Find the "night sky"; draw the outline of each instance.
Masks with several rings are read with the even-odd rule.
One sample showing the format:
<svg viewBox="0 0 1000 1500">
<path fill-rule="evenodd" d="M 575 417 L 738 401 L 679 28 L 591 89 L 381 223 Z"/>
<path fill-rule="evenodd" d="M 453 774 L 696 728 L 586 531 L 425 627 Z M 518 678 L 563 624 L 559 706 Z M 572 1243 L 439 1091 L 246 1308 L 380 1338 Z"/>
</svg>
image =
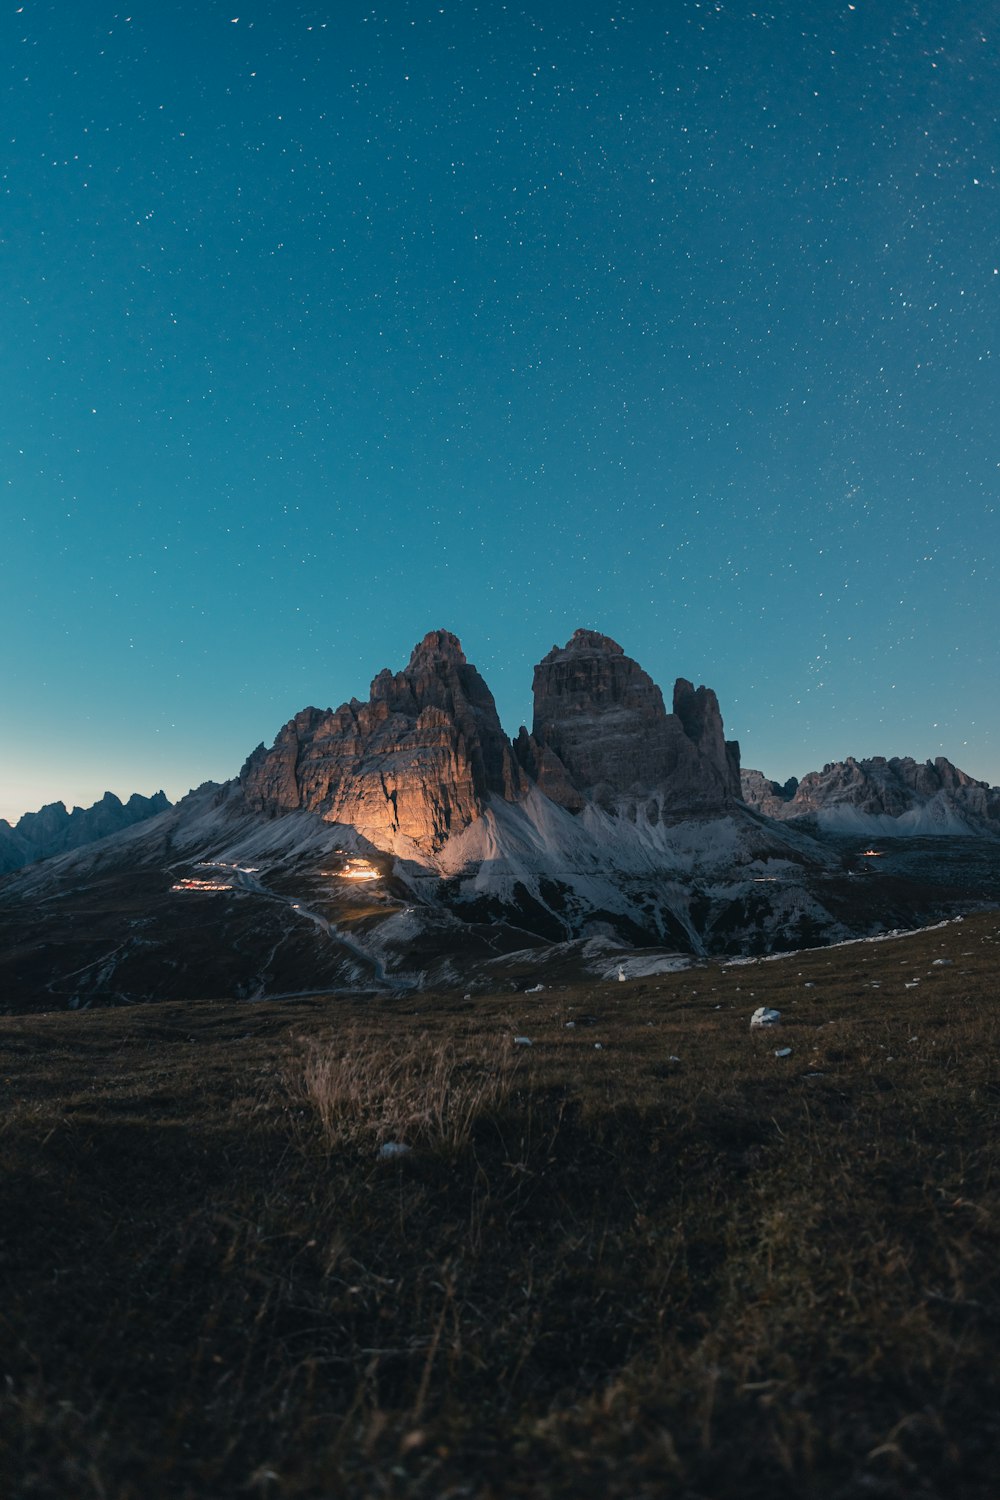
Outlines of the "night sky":
<svg viewBox="0 0 1000 1500">
<path fill-rule="evenodd" d="M 3 0 L 0 183 L 0 559 L 0 816 L 42 805 L 225 779 L 299 708 L 362 696 L 378 668 L 400 668 L 427 629 L 452 628 L 492 688 L 509 732 L 531 716 L 531 665 L 581 624 L 613 635 L 666 690 L 679 674 L 713 686 L 745 762 L 780 780 L 850 754 L 947 755 L 974 775 L 1000 783 L 999 372 L 1000 346 L 1000 16 L 994 3 L 604 3 L 238 3 Z"/>
</svg>

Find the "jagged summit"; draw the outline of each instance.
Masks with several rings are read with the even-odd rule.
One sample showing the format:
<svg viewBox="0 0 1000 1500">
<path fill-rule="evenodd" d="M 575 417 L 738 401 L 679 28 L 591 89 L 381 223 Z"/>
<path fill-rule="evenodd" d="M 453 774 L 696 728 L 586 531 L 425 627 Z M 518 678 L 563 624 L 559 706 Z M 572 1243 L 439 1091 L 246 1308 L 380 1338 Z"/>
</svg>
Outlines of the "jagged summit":
<svg viewBox="0 0 1000 1500">
<path fill-rule="evenodd" d="M 674 691 L 674 712 L 668 715 L 659 686 L 613 639 L 590 630 L 577 630 L 564 648 L 554 647 L 534 670 L 534 727 L 528 741 L 518 740 L 523 764 L 535 763 L 554 785 L 549 794 L 571 806 L 555 787 L 551 757 L 558 758 L 575 793 L 606 803 L 625 793 L 646 794 L 661 811 L 718 811 L 740 800 L 737 745 L 725 743 L 716 695 L 679 678 Z"/>
<path fill-rule="evenodd" d="M 446 629 L 440 629 L 426 633 L 425 637 L 414 647 L 408 667 L 412 668 L 427 659 L 442 658 L 452 661 L 460 665 L 467 665 L 467 660 L 458 637 Z"/>
<path fill-rule="evenodd" d="M 386 668 L 373 679 L 367 704 L 354 699 L 334 711 L 306 710 L 284 726 L 270 752 L 259 746 L 241 771 L 242 790 L 250 806 L 272 814 L 304 809 L 320 813 L 327 821 L 350 824 L 380 846 L 413 853 L 437 851 L 451 835 L 479 817 L 490 793 L 513 798 L 521 780 L 489 689 L 451 632 L 432 631 L 415 647 L 407 667 L 397 674 Z"/>
<path fill-rule="evenodd" d="M 943 756 L 920 763 L 910 757 L 849 758 L 830 764 L 782 787 L 752 769 L 743 773 L 743 791 L 746 802 L 767 816 L 785 821 L 808 820 L 830 831 L 934 835 L 991 831 L 1000 833 L 1000 791 L 968 775 Z"/>
<path fill-rule="evenodd" d="M 284 727 L 270 752 L 260 746 L 240 773 L 244 794 L 251 808 L 273 814 L 301 809 L 318 812 L 328 821 L 353 825 L 375 844 L 416 855 L 437 854 L 448 840 L 482 816 L 492 796 L 516 803 L 534 787 L 565 809 L 579 813 L 590 800 L 610 808 L 621 797 L 641 797 L 650 815 L 719 812 L 739 801 L 738 747 L 725 745 L 716 695 L 680 679 L 675 690 L 675 713 L 667 714 L 660 689 L 616 641 L 591 629 L 578 629 L 564 647 L 554 647 L 534 671 L 534 727 L 511 744 L 501 726 L 491 692 L 451 631 L 430 631 L 414 649 L 404 671 L 383 670 L 373 679 L 367 704 L 355 699 L 335 710 L 305 709 Z"/>
<path fill-rule="evenodd" d="M 554 645 L 543 661 L 543 665 L 554 659 L 570 654 L 576 655 L 594 653 L 602 655 L 610 655 L 625 656 L 624 649 L 610 637 L 588 628 L 577 628 L 564 647 Z"/>
<path fill-rule="evenodd" d="M 109 790 L 89 808 L 74 807 L 70 812 L 63 801 L 47 804 L 37 812 L 23 814 L 15 826 L 0 818 L 0 875 L 57 854 L 89 844 L 159 814 L 171 805 L 161 789 L 149 798 L 134 792 L 125 804 Z"/>
</svg>

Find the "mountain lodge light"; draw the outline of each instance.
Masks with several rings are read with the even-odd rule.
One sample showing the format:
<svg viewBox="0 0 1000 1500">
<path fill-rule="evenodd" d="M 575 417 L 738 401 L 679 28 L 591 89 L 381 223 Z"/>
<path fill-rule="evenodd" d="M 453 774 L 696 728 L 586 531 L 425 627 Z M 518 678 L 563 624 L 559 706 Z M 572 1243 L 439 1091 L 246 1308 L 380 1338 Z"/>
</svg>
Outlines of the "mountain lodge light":
<svg viewBox="0 0 1000 1500">
<path fill-rule="evenodd" d="M 318 872 L 321 876 L 360 881 L 376 880 L 381 878 L 381 872 L 368 861 L 361 858 L 348 858 L 340 867 L 331 869 L 322 869 Z"/>
</svg>

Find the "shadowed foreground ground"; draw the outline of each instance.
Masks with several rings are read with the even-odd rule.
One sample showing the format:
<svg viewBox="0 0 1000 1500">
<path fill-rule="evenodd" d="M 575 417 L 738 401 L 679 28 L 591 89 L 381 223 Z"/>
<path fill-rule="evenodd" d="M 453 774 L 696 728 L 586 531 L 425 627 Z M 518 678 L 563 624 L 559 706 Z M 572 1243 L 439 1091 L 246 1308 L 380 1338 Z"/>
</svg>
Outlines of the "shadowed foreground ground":
<svg viewBox="0 0 1000 1500">
<path fill-rule="evenodd" d="M 11 1497 L 360 1496 L 869 1497 L 993 1496 L 1000 1439 L 997 1148 L 1000 918 L 995 912 L 909 938 L 631 982 L 547 989 L 539 994 L 246 1004 L 219 1001 L 0 1020 L 1 1117 L 0 1469 Z M 761 1003 L 783 1011 L 781 1031 L 749 1032 L 749 1015 Z M 381 1161 L 377 1148 L 392 1139 L 412 1146 L 408 1155 Z"/>
</svg>

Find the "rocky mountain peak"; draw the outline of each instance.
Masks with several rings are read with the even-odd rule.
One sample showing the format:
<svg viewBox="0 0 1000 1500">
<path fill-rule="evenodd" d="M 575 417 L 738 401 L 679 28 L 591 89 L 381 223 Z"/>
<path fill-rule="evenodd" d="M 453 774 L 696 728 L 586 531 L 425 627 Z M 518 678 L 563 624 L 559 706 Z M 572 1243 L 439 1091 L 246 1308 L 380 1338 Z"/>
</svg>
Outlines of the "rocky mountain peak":
<svg viewBox="0 0 1000 1500">
<path fill-rule="evenodd" d="M 755 771 L 745 772 L 743 789 L 746 802 L 765 815 L 784 820 L 811 819 L 828 828 L 854 832 L 869 827 L 874 831 L 923 834 L 968 832 L 979 829 L 1000 829 L 1000 791 L 964 773 L 943 756 L 920 763 L 910 757 L 875 756 L 862 759 L 848 756 L 781 788 Z"/>
<path fill-rule="evenodd" d="M 75 806 L 70 812 L 63 801 L 46 804 L 38 812 L 25 813 L 14 827 L 0 819 L 0 874 L 17 869 L 36 861 L 83 846 L 157 815 L 172 806 L 162 790 L 149 797 L 133 793 L 126 803 L 109 790 L 88 809 Z"/>
<path fill-rule="evenodd" d="M 599 632 L 585 628 L 577 628 L 564 647 L 554 646 L 544 661 L 568 654 L 585 654 L 596 653 L 601 655 L 618 656 L 625 656 L 623 648 L 611 638 Z"/>
<path fill-rule="evenodd" d="M 285 725 L 270 751 L 256 751 L 240 774 L 244 794 L 250 805 L 273 814 L 303 808 L 320 813 L 327 821 L 354 825 L 379 846 L 435 852 L 452 835 L 480 817 L 490 793 L 513 799 L 523 782 L 501 726 L 491 692 L 451 631 L 432 631 L 413 649 L 408 666 L 398 674 L 385 669 L 374 678 L 368 703 L 353 699 L 335 711 L 307 710 Z"/>
<path fill-rule="evenodd" d="M 565 647 L 554 647 L 535 669 L 533 733 L 518 753 L 523 764 L 545 768 L 551 796 L 568 806 L 573 805 L 565 793 L 559 795 L 556 762 L 564 769 L 567 783 L 577 793 L 608 804 L 623 794 L 654 794 L 658 809 L 697 811 L 719 810 L 740 799 L 737 746 L 726 747 L 716 695 L 680 679 L 674 693 L 674 713 L 668 715 L 659 686 L 615 641 L 592 630 L 577 630 Z"/>
<path fill-rule="evenodd" d="M 461 665 L 466 665 L 467 660 L 458 637 L 451 632 L 444 629 L 428 632 L 414 648 L 409 663 L 409 670 L 422 665 L 426 660 L 443 659 Z"/>
<path fill-rule="evenodd" d="M 738 748 L 725 742 L 715 693 L 680 680 L 675 691 L 675 713 L 667 714 L 659 687 L 616 641 L 593 630 L 577 629 L 564 647 L 555 646 L 535 669 L 533 734 L 522 731 L 513 747 L 501 727 L 491 692 L 453 633 L 440 629 L 421 639 L 402 672 L 382 671 L 373 679 L 368 703 L 353 699 L 336 710 L 306 709 L 283 728 L 270 751 L 260 746 L 240 773 L 244 796 L 253 808 L 274 814 L 304 807 L 333 822 L 353 825 L 376 845 L 419 856 L 439 851 L 449 838 L 481 817 L 491 796 L 515 802 L 533 785 L 549 798 L 576 813 L 592 799 L 610 806 L 631 793 L 661 813 L 716 812 L 739 800 Z"/>
</svg>

